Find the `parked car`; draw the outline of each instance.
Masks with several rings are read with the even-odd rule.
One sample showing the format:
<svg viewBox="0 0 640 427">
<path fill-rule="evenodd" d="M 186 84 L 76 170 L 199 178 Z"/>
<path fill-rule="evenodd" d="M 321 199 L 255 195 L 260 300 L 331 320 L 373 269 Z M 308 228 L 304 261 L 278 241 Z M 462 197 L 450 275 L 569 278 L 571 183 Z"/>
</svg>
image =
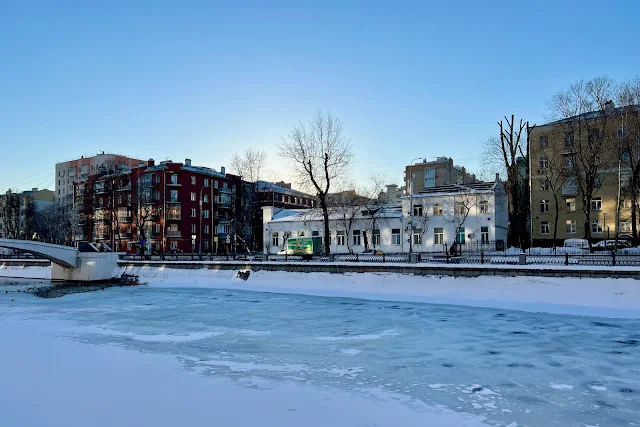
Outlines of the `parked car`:
<svg viewBox="0 0 640 427">
<path fill-rule="evenodd" d="M 566 239 L 564 242 L 564 247 L 578 248 L 579 249 L 589 250 L 590 248 L 588 240 L 584 239 L 574 238 L 570 238 L 572 239 Z"/>
<path fill-rule="evenodd" d="M 384 255 L 384 252 L 380 250 L 376 249 L 369 249 L 362 252 L 361 255 Z"/>
<path fill-rule="evenodd" d="M 622 240 L 618 240 L 617 245 L 615 239 L 609 240 L 603 240 L 596 243 L 592 245 L 593 249 L 596 251 L 602 251 L 607 250 L 609 251 L 617 249 L 621 249 L 630 248 L 631 246 L 629 242 Z"/>
</svg>

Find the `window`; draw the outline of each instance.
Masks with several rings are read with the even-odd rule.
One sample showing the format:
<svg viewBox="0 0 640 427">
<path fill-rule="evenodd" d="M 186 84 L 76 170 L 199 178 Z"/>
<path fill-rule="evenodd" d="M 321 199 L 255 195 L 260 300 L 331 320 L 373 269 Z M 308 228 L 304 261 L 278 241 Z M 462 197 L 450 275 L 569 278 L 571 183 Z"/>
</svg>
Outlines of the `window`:
<svg viewBox="0 0 640 427">
<path fill-rule="evenodd" d="M 203 198 L 204 203 L 208 203 L 209 202 L 209 198 L 207 194 L 205 194 Z"/>
<path fill-rule="evenodd" d="M 287 196 L 287 203 L 291 203 L 291 196 Z"/>
<path fill-rule="evenodd" d="M 443 207 L 442 203 L 436 203 L 434 206 L 434 216 L 442 216 L 443 214 Z"/>
<path fill-rule="evenodd" d="M 592 143 L 599 141 L 601 137 L 601 133 L 599 128 L 592 128 L 594 129 L 589 129 L 588 136 L 588 140 L 591 144 Z"/>
<path fill-rule="evenodd" d="M 354 246 L 358 246 L 361 245 L 361 235 L 360 230 L 353 230 L 353 244 Z"/>
<path fill-rule="evenodd" d="M 481 229 L 481 241 L 483 244 L 488 243 L 489 243 L 489 227 L 487 226 L 482 226 Z"/>
<path fill-rule="evenodd" d="M 549 212 L 549 200 L 545 199 L 541 199 L 540 202 L 540 212 L 543 213 Z"/>
<path fill-rule="evenodd" d="M 227 182 L 223 182 L 223 189 L 227 189 L 228 188 L 228 184 Z"/>
<path fill-rule="evenodd" d="M 568 131 L 570 132 L 565 132 L 564 139 L 564 143 L 566 147 L 569 147 L 573 145 L 574 143 L 574 132 L 572 131 Z"/>
<path fill-rule="evenodd" d="M 547 180 L 541 180 L 540 183 L 540 191 L 549 191 L 550 185 L 549 181 Z"/>
<path fill-rule="evenodd" d="M 195 192 L 191 192 L 190 195 L 190 197 L 192 202 L 196 201 L 196 198 L 197 196 Z"/>
<path fill-rule="evenodd" d="M 435 187 L 435 182 L 436 176 L 435 169 L 431 168 L 424 170 L 424 187 L 427 188 L 431 187 Z"/>
<path fill-rule="evenodd" d="M 418 216 L 418 217 L 423 215 L 423 206 L 421 205 L 414 205 L 413 208 L 413 216 Z"/>
<path fill-rule="evenodd" d="M 209 210 L 204 210 L 203 213 L 203 217 L 206 219 L 210 218 L 209 217 Z"/>
<path fill-rule="evenodd" d="M 627 131 L 623 126 L 619 126 L 617 129 L 617 138 L 619 139 L 623 139 L 628 136 L 628 132 Z"/>
<path fill-rule="evenodd" d="M 197 209 L 193 208 L 191 210 L 191 217 L 196 217 L 196 210 Z"/>
<path fill-rule="evenodd" d="M 122 196 L 120 195 L 118 195 L 118 203 L 119 205 L 122 204 Z"/>
<path fill-rule="evenodd" d="M 541 170 L 545 170 L 548 169 L 548 160 L 546 156 L 542 155 L 539 159 L 539 166 Z"/>
<path fill-rule="evenodd" d="M 381 243 L 381 239 L 380 230 L 373 230 L 372 234 L 373 238 L 373 245 L 375 246 L 379 246 Z"/>
<path fill-rule="evenodd" d="M 575 165 L 573 154 L 564 154 L 564 167 L 567 169 L 572 169 Z"/>
<path fill-rule="evenodd" d="M 298 232 L 298 237 L 304 237 L 305 235 L 305 231 L 303 230 Z"/>
<path fill-rule="evenodd" d="M 541 221 L 540 224 L 540 234 L 544 235 L 548 235 L 549 233 L 549 221 Z"/>
<path fill-rule="evenodd" d="M 318 231 L 312 231 L 312 236 L 314 237 L 318 237 L 320 236 L 320 232 Z"/>
<path fill-rule="evenodd" d="M 455 213 L 458 215 L 465 215 L 467 212 L 467 208 L 464 203 L 460 202 L 456 202 L 455 205 Z"/>
<path fill-rule="evenodd" d="M 464 244 L 465 242 L 465 227 L 460 227 L 458 230 L 456 238 L 456 243 Z"/>
<path fill-rule="evenodd" d="M 539 138 L 539 140 L 540 148 L 544 148 L 548 147 L 548 135 L 541 135 Z"/>
<path fill-rule="evenodd" d="M 178 190 L 170 190 L 170 202 L 176 203 L 179 201 L 178 196 Z"/>
<path fill-rule="evenodd" d="M 170 180 L 171 184 L 178 184 L 178 175 L 174 174 L 173 173 L 170 177 Z"/>
<path fill-rule="evenodd" d="M 279 233 L 277 232 L 273 232 L 272 235 L 272 245 L 276 247 L 279 247 Z"/>
<path fill-rule="evenodd" d="M 618 150 L 619 158 L 622 162 L 629 162 L 631 157 L 631 155 L 629 149 L 625 148 Z"/>
<path fill-rule="evenodd" d="M 479 205 L 479 209 L 481 214 L 487 214 L 489 208 L 488 201 L 484 200 L 486 201 L 480 201 Z"/>
<path fill-rule="evenodd" d="M 621 188 L 626 189 L 629 187 L 630 179 L 629 175 L 629 171 L 621 171 L 620 174 L 620 184 Z"/>
<path fill-rule="evenodd" d="M 414 245 L 422 245 L 422 240 L 423 242 L 422 235 L 423 237 L 422 230 L 420 229 L 416 229 L 415 231 L 414 229 L 413 240 Z"/>
<path fill-rule="evenodd" d="M 173 250 L 177 250 L 177 241 L 171 241 L 170 244 L 170 249 Z"/>
<path fill-rule="evenodd" d="M 391 244 L 394 245 L 400 245 L 401 239 L 400 233 L 400 229 L 392 229 Z"/>
<path fill-rule="evenodd" d="M 632 230 L 631 223 L 628 221 L 621 221 L 620 224 L 620 231 L 623 232 L 631 232 Z"/>
<path fill-rule="evenodd" d="M 196 233 L 196 224 L 191 224 L 191 233 L 194 234 Z"/>
<path fill-rule="evenodd" d="M 598 220 L 592 220 L 591 227 L 592 225 L 592 233 L 602 233 L 603 231 L 603 226 L 602 221 Z"/>
<path fill-rule="evenodd" d="M 210 249 L 209 248 L 209 241 L 207 240 L 206 239 L 203 243 L 205 251 L 206 250 Z"/>
<path fill-rule="evenodd" d="M 344 246 L 345 244 L 345 234 L 344 230 L 339 230 L 337 231 L 336 242 L 337 246 Z"/>
<path fill-rule="evenodd" d="M 204 187 L 209 187 L 209 180 L 208 178 L 204 178 Z"/>
<path fill-rule="evenodd" d="M 623 209 L 631 209 L 632 201 L 631 199 L 621 199 L 620 202 L 620 208 Z"/>
<path fill-rule="evenodd" d="M 567 209 L 572 212 L 576 210 L 575 202 L 575 198 L 566 198 L 565 200 Z"/>
<path fill-rule="evenodd" d="M 213 180 L 214 186 L 214 188 L 217 189 L 219 188 L 219 184 L 217 180 L 215 180 L 214 182 Z"/>
<path fill-rule="evenodd" d="M 192 185 L 196 185 L 196 176 L 191 176 L 191 183 Z"/>
<path fill-rule="evenodd" d="M 294 204 L 298 204 L 298 198 L 296 197 L 294 197 Z"/>
<path fill-rule="evenodd" d="M 155 230 L 156 234 L 159 234 L 160 232 L 160 226 L 161 228 L 160 224 L 155 224 Z"/>
<path fill-rule="evenodd" d="M 576 221 L 574 220 L 566 220 L 566 230 L 567 234 L 575 234 L 576 232 Z"/>
<path fill-rule="evenodd" d="M 595 211 L 600 211 L 602 208 L 602 202 L 601 197 L 593 197 L 591 201 L 591 209 Z"/>
<path fill-rule="evenodd" d="M 443 228 L 434 228 L 434 244 L 438 245 L 443 244 L 444 244 L 444 233 Z"/>
<path fill-rule="evenodd" d="M 204 234 L 209 234 L 210 229 L 209 225 L 204 225 Z"/>
<path fill-rule="evenodd" d="M 158 190 L 156 190 L 154 194 L 155 194 L 155 201 L 160 201 L 160 191 Z"/>
</svg>

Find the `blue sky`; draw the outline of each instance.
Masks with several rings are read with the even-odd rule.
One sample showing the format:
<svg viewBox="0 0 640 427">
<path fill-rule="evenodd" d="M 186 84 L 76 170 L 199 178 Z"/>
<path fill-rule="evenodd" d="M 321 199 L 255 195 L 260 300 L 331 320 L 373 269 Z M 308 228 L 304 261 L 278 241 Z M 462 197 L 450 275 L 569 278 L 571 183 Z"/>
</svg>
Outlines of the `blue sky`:
<svg viewBox="0 0 640 427">
<path fill-rule="evenodd" d="M 476 2 L 351 2 L 213 2 L 112 1 L 108 2 L 17 1 L 0 4 L 0 189 L 53 186 L 55 162 L 103 151 L 159 160 L 192 158 L 195 163 L 213 167 L 228 166 L 230 153 L 250 146 L 267 150 L 272 173 L 287 179 L 287 165 L 278 158 L 276 146 L 297 122 L 309 118 L 318 108 L 329 110 L 346 124 L 346 133 L 356 147 L 355 179 L 364 182 L 372 171 L 385 174 L 400 184 L 404 165 L 417 156 L 447 156 L 475 171 L 485 138 L 497 132 L 497 120 L 512 113 L 536 123 L 542 122 L 549 97 L 578 79 L 606 75 L 621 80 L 640 74 L 640 56 L 638 52 L 640 4 L 634 1 L 599 2 L 587 1 Z"/>
</svg>

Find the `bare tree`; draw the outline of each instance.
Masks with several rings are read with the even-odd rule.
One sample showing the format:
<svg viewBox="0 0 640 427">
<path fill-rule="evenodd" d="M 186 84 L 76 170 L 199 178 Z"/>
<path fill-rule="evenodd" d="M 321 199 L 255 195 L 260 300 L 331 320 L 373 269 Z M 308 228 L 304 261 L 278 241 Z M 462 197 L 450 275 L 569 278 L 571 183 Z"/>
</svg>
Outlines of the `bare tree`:
<svg viewBox="0 0 640 427">
<path fill-rule="evenodd" d="M 259 214 L 260 210 L 258 204 L 258 182 L 264 179 L 265 169 L 265 164 L 267 156 L 266 152 L 256 149 L 248 148 L 241 154 L 234 152 L 231 159 L 231 167 L 236 174 L 242 177 L 242 181 L 240 193 L 245 200 L 244 201 L 240 218 L 243 222 L 245 231 L 250 231 L 250 233 L 244 233 L 245 237 L 249 234 L 249 242 L 251 250 L 256 250 L 258 246 L 258 242 L 262 233 L 262 220 Z"/>
<path fill-rule="evenodd" d="M 279 147 L 282 156 L 292 162 L 292 169 L 296 176 L 298 182 L 303 188 L 316 193 L 323 213 L 324 227 L 324 248 L 327 256 L 330 252 L 329 208 L 327 202 L 327 197 L 333 185 L 334 185 L 347 175 L 353 159 L 353 147 L 344 135 L 344 124 L 329 113 L 325 115 L 319 110 L 307 124 L 301 123 L 292 130 Z"/>
<path fill-rule="evenodd" d="M 639 191 L 640 193 L 640 76 L 624 82 L 620 85 L 617 98 L 620 109 L 620 115 L 617 117 L 619 129 L 617 133 L 619 148 L 618 146 L 619 162 L 630 170 L 629 177 L 626 187 L 622 186 L 627 194 L 625 195 L 631 197 L 631 216 L 632 238 L 633 245 L 637 246 L 640 242 L 638 234 L 638 206 L 640 202 Z"/>
<path fill-rule="evenodd" d="M 617 166 L 617 156 L 608 155 L 613 151 L 613 132 L 612 128 L 615 124 L 612 114 L 615 109 L 612 100 L 614 96 L 615 83 L 608 77 L 599 77 L 588 81 L 581 80 L 573 84 L 565 91 L 560 91 L 554 95 L 549 103 L 549 108 L 553 115 L 559 119 L 559 123 L 564 131 L 567 145 L 571 147 L 571 154 L 574 160 L 569 169 L 570 176 L 576 183 L 581 201 L 581 206 L 584 216 L 584 238 L 591 241 L 591 225 L 592 201 L 599 189 L 603 178 L 603 174 L 614 162 Z"/>
<path fill-rule="evenodd" d="M 174 214 L 179 218 L 181 214 L 181 210 L 179 207 L 175 208 L 168 208 L 166 212 L 163 206 L 159 204 L 160 201 L 154 193 L 152 186 L 144 186 L 144 180 L 151 180 L 153 176 L 146 174 L 138 182 L 136 186 L 136 192 L 131 198 L 131 208 L 135 222 L 136 229 L 140 242 L 148 238 L 147 233 L 149 228 L 153 222 L 158 220 L 161 216 L 165 215 L 165 218 L 171 218 Z M 141 253 L 144 250 L 141 245 Z"/>
<path fill-rule="evenodd" d="M 0 196 L 0 224 L 5 238 L 16 239 L 20 237 L 20 227 L 21 199 L 19 194 L 9 191 L 4 195 Z"/>
<path fill-rule="evenodd" d="M 472 208 L 476 207 L 476 194 L 461 194 L 452 197 L 453 206 L 453 210 L 445 209 L 444 216 L 445 221 L 451 224 L 453 232 L 454 239 L 449 248 L 449 252 L 452 254 L 457 254 L 456 245 L 464 243 L 458 237 Z"/>
<path fill-rule="evenodd" d="M 353 253 L 353 249 L 349 237 L 354 226 L 357 220 L 361 217 L 361 213 L 366 204 L 365 200 L 366 198 L 357 194 L 356 190 L 347 190 L 331 194 L 328 200 L 329 208 L 330 212 L 335 219 L 334 223 L 340 230 L 344 230 L 346 235 L 346 245 L 349 253 Z"/>
<path fill-rule="evenodd" d="M 561 191 L 567 180 L 567 178 L 571 171 L 573 159 L 572 153 L 566 153 L 560 150 L 557 144 L 553 144 L 545 149 L 543 161 L 544 165 L 541 165 L 540 172 L 543 177 L 541 181 L 537 183 L 533 181 L 532 185 L 539 184 L 541 192 L 550 192 L 553 198 L 554 206 L 553 237 L 553 246 L 556 246 L 560 208 L 560 197 Z M 542 211 L 543 207 L 541 202 L 540 210 Z"/>
</svg>

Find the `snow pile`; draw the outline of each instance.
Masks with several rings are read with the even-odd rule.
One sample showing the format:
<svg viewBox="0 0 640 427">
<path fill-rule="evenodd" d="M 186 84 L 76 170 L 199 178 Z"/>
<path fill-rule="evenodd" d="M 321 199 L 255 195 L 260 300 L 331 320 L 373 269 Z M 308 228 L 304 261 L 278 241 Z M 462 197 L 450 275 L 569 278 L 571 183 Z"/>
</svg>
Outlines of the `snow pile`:
<svg viewBox="0 0 640 427">
<path fill-rule="evenodd" d="M 618 254 L 631 255 L 640 255 L 640 246 L 632 248 L 625 248 L 617 250 Z"/>
<path fill-rule="evenodd" d="M 0 263 L 0 277 L 17 278 L 41 279 L 50 280 L 50 265 L 36 266 L 29 266 L 29 267 Z"/>
<path fill-rule="evenodd" d="M 139 275 L 141 280 L 150 286 L 161 287 L 196 287 L 246 290 L 277 293 L 293 293 L 323 296 L 348 297 L 378 300 L 423 302 L 522 310 L 526 311 L 614 317 L 640 318 L 640 281 L 629 279 L 596 279 L 488 276 L 472 278 L 458 278 L 447 276 L 416 276 L 391 273 L 355 273 L 347 274 L 279 272 L 266 271 L 252 272 L 246 280 L 238 279 L 238 272 L 230 270 L 170 269 L 143 266 L 125 268 L 127 272 Z"/>
<path fill-rule="evenodd" d="M 573 247 L 566 247 L 546 248 L 534 247 L 527 250 L 528 254 L 533 256 L 552 255 L 563 255 L 567 254 L 572 255 L 577 255 L 588 254 L 590 251 Z"/>
</svg>

